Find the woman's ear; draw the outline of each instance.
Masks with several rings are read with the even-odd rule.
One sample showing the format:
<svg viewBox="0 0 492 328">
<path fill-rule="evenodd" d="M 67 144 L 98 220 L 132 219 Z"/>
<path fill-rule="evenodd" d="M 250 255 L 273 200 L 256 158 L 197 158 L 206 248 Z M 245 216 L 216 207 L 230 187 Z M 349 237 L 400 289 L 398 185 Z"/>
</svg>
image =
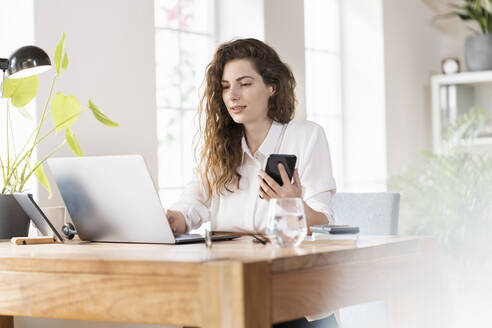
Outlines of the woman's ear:
<svg viewBox="0 0 492 328">
<path fill-rule="evenodd" d="M 269 85 L 268 87 L 270 94 L 270 96 L 273 96 L 274 95 L 276 91 L 275 89 L 275 85 L 271 84 L 273 85 Z"/>
</svg>

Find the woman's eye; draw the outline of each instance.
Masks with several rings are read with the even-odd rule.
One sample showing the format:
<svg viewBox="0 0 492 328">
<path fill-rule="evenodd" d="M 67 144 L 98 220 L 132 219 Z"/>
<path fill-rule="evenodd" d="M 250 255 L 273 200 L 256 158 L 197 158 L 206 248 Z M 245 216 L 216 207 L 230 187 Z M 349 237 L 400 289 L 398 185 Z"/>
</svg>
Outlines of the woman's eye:
<svg viewBox="0 0 492 328">
<path fill-rule="evenodd" d="M 252 84 L 250 83 L 245 83 L 241 84 L 241 86 L 248 86 Z"/>
<path fill-rule="evenodd" d="M 224 90 L 229 88 L 229 86 L 222 86 L 223 91 Z"/>
</svg>

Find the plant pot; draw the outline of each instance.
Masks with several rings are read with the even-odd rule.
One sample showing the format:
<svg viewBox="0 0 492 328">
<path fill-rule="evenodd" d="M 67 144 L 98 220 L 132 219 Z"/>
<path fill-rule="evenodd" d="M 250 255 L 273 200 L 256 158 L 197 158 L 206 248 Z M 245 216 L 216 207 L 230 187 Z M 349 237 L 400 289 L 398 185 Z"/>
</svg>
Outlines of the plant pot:
<svg viewBox="0 0 492 328">
<path fill-rule="evenodd" d="M 12 237 L 24 237 L 28 235 L 30 218 L 29 218 L 24 211 L 20 206 L 16 200 L 13 195 L 8 195 L 0 194 L 0 239 L 9 239 Z"/>
<path fill-rule="evenodd" d="M 486 34 L 480 35 L 471 35 L 466 38 L 465 45 L 465 57 L 467 69 L 470 71 L 481 71 L 492 70 L 492 34 Z"/>
</svg>

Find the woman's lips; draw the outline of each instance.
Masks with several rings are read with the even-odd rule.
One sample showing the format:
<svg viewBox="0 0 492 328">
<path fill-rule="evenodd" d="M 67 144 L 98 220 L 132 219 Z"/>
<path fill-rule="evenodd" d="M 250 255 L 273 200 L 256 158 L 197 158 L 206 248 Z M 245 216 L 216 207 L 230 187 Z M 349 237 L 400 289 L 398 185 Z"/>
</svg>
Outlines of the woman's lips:
<svg viewBox="0 0 492 328">
<path fill-rule="evenodd" d="M 235 114 L 238 114 L 243 111 L 246 107 L 247 106 L 235 106 L 230 108 L 230 111 Z"/>
</svg>

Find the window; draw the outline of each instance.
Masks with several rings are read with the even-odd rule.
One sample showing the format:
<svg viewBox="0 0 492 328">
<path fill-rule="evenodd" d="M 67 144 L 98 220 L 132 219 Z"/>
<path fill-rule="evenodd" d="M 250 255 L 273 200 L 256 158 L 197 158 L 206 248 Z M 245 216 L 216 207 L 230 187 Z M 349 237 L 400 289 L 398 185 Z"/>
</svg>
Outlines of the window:
<svg viewBox="0 0 492 328">
<path fill-rule="evenodd" d="M 204 76 L 206 66 L 210 61 L 213 53 L 214 39 L 214 0 L 155 0 L 156 83 L 158 150 L 159 180 L 159 195 L 168 205 L 177 200 L 184 186 L 191 178 L 195 161 L 193 145 L 193 139 L 197 131 L 197 110 L 199 105 L 200 91 Z"/>
<path fill-rule="evenodd" d="M 324 129 L 329 143 L 332 159 L 333 170 L 339 189 L 343 184 L 343 122 L 341 81 L 340 28 L 340 0 L 304 0 L 305 30 L 306 86 L 306 110 L 307 118 L 321 125 Z"/>
</svg>

